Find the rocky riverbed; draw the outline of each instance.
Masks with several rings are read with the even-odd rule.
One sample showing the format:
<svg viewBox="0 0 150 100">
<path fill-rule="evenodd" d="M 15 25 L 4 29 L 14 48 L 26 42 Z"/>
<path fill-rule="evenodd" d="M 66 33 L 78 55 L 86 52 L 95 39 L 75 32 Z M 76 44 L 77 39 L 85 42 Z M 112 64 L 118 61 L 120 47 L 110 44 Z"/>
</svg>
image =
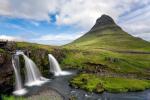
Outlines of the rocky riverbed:
<svg viewBox="0 0 150 100">
<path fill-rule="evenodd" d="M 27 97 L 26 100 L 63 100 L 64 99 L 63 96 L 62 96 L 56 91 L 52 89 L 48 89 L 47 87 L 42 87 L 43 90 L 38 92 L 35 94 Z"/>
<path fill-rule="evenodd" d="M 70 79 L 72 79 L 72 77 L 76 75 L 77 71 L 69 71 L 73 74 L 71 75 L 66 76 L 52 77 L 46 77 L 50 79 L 47 83 L 41 86 L 27 87 L 25 88 L 29 91 L 28 92 L 24 97 L 25 100 L 150 100 L 150 90 L 146 90 L 141 92 L 136 92 L 118 93 L 111 93 L 107 92 L 99 93 L 87 92 L 83 90 L 76 88 L 71 87 L 69 83 Z"/>
</svg>

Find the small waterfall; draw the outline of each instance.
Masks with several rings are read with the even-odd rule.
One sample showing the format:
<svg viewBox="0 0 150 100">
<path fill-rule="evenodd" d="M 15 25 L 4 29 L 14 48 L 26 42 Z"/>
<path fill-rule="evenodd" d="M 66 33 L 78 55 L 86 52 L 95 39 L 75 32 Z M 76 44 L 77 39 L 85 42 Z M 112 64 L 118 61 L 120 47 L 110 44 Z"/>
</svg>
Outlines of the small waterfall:
<svg viewBox="0 0 150 100">
<path fill-rule="evenodd" d="M 48 54 L 49 61 L 50 65 L 50 72 L 52 73 L 56 76 L 67 75 L 69 75 L 72 74 L 66 71 L 62 71 L 57 60 L 56 59 L 52 54 Z"/>
<path fill-rule="evenodd" d="M 26 72 L 27 76 L 26 77 L 26 85 L 28 86 L 41 85 L 48 81 L 48 79 L 44 78 L 41 74 L 35 63 L 28 57 L 23 53 L 20 55 L 23 55 L 25 62 Z"/>
<path fill-rule="evenodd" d="M 42 76 L 39 70 L 34 62 L 21 51 L 17 51 L 16 54 L 18 55 L 22 55 L 25 61 L 26 74 L 25 78 L 26 76 L 26 84 L 24 85 L 29 86 L 34 86 L 34 85 L 38 86 L 43 84 L 49 80 L 50 79 L 47 79 L 43 77 Z"/>
<path fill-rule="evenodd" d="M 12 60 L 12 64 L 14 71 L 16 80 L 15 84 L 16 82 L 15 87 L 15 92 L 14 90 L 13 94 L 18 95 L 23 95 L 27 93 L 27 90 L 23 88 L 22 82 L 20 74 L 20 70 L 19 61 L 19 56 L 17 55 L 13 55 Z"/>
</svg>

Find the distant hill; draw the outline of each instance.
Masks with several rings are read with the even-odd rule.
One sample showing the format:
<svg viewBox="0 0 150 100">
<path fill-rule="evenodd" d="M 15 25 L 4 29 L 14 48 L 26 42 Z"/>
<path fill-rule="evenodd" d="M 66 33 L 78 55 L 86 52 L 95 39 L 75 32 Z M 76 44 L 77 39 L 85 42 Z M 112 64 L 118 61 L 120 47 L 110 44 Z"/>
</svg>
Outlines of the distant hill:
<svg viewBox="0 0 150 100">
<path fill-rule="evenodd" d="M 111 17 L 107 15 L 103 15 L 99 18 L 98 18 L 95 24 L 91 29 L 91 30 L 84 35 L 78 39 L 67 45 L 70 46 L 79 48 L 84 46 L 84 48 L 85 48 L 100 49 L 98 48 L 103 49 L 113 50 L 134 51 L 150 51 L 150 42 L 144 40 L 140 38 L 134 37 L 123 30 L 119 27 Z"/>
</svg>

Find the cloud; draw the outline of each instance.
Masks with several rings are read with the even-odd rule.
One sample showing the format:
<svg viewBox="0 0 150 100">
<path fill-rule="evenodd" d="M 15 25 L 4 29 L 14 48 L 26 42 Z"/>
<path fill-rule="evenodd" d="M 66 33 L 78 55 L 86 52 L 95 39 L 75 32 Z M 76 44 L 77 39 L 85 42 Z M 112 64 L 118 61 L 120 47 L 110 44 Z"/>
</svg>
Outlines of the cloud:
<svg viewBox="0 0 150 100">
<path fill-rule="evenodd" d="M 58 25 L 75 25 L 79 27 L 82 27 L 88 29 L 94 24 L 97 18 L 101 16 L 101 15 L 105 13 L 106 14 L 110 15 L 115 19 L 117 19 L 117 16 L 120 15 L 121 11 L 116 11 L 116 9 L 112 9 L 118 4 L 117 0 L 115 1 L 117 2 L 115 2 L 111 0 L 85 0 L 87 1 L 83 0 L 70 0 L 67 2 L 63 1 L 59 9 L 59 14 L 56 16 L 56 20 Z"/>
<path fill-rule="evenodd" d="M 53 2 L 56 0 L 22 0 L 24 1 L 16 0 L 0 0 L 1 7 L 0 8 L 0 15 L 8 16 L 9 17 L 20 18 L 34 20 L 38 21 L 42 21 L 44 20 L 49 21 L 51 20 L 49 16 L 49 13 L 51 13 L 55 12 L 56 8 L 56 2 Z"/>
<path fill-rule="evenodd" d="M 149 25 L 150 27 L 150 21 L 149 16 L 150 18 L 150 11 L 149 13 L 150 9 L 150 5 L 149 7 L 148 5 L 144 7 L 136 10 L 136 11 L 130 13 L 126 15 L 121 18 L 122 21 L 119 23 L 124 29 L 125 30 L 126 30 L 133 35 L 136 36 L 140 37 L 146 40 L 150 41 L 150 30 Z"/>
<path fill-rule="evenodd" d="M 68 43 L 74 40 L 75 40 L 80 37 L 84 34 L 82 31 L 81 33 L 77 33 L 69 34 L 71 33 L 66 34 L 66 33 L 57 34 L 53 34 L 43 35 L 39 37 L 33 38 L 31 38 L 27 39 L 29 38 L 24 38 L 24 39 L 20 37 L 5 35 L 0 35 L 0 40 L 4 40 L 15 41 L 26 41 L 34 43 L 46 44 L 55 45 L 63 45 Z"/>
<path fill-rule="evenodd" d="M 0 0 L 0 5 L 1 3 L 0 10 L 0 15 L 2 16 L 6 16 L 12 18 L 18 18 L 30 20 L 32 25 L 39 26 L 39 21 L 44 21 L 51 22 L 52 18 L 51 19 L 51 15 L 53 15 L 57 18 L 55 23 L 60 26 L 62 26 L 66 25 L 75 27 L 80 28 L 85 31 L 89 30 L 94 24 L 97 18 L 104 14 L 104 13 L 109 15 L 114 18 L 115 21 L 128 32 L 133 35 L 145 33 L 149 34 L 150 32 L 149 26 L 150 21 L 149 16 L 150 18 L 150 12 L 149 14 L 150 8 L 150 1 L 148 0 L 142 0 L 144 1 L 138 0 Z M 50 39 L 52 42 L 51 37 L 60 40 L 58 39 L 63 40 L 65 37 L 63 37 L 64 33 L 62 36 L 52 36 L 42 37 L 39 39 L 43 39 L 49 37 L 47 40 Z M 148 38 L 150 41 L 150 37 L 148 34 Z M 66 39 L 69 37 L 70 36 L 66 36 Z M 141 37 L 144 38 L 145 40 L 145 37 Z"/>
<path fill-rule="evenodd" d="M 13 41 L 22 41 L 24 40 L 20 37 L 16 37 L 5 35 L 0 35 L 0 40 L 4 40 Z"/>
<path fill-rule="evenodd" d="M 43 35 L 37 38 L 30 39 L 29 41 L 34 42 L 45 44 L 58 45 L 63 45 L 68 43 L 82 36 L 83 34 L 83 32 L 79 33 L 76 33 L 72 34 L 68 33 L 70 34 L 63 34 L 65 33 L 59 34 L 53 34 Z"/>
<path fill-rule="evenodd" d="M 147 0 L 146 0 L 143 2 L 142 2 L 139 0 L 114 0 L 116 1 L 112 0 L 26 0 L 22 1 L 18 0 L 0 0 L 1 7 L 0 8 L 0 15 L 2 15 L 17 18 L 21 18 L 33 20 L 38 21 L 50 21 L 51 19 L 50 15 L 55 14 L 56 14 L 56 23 L 59 25 L 77 25 L 85 27 L 88 27 L 94 24 L 95 20 L 99 17 L 104 13 L 111 15 L 116 21 L 118 17 L 118 16 L 127 11 L 131 11 L 130 10 L 135 3 L 145 4 L 149 1 Z"/>
<path fill-rule="evenodd" d="M 143 33 L 139 34 L 135 34 L 134 36 L 136 37 L 140 37 L 148 41 L 150 41 L 150 33 Z"/>
</svg>

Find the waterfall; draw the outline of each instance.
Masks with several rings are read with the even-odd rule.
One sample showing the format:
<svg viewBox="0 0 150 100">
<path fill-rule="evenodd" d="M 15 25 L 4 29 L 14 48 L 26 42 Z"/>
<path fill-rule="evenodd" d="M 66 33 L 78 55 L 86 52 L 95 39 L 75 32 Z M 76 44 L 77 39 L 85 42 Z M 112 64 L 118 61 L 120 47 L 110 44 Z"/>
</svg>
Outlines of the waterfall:
<svg viewBox="0 0 150 100">
<path fill-rule="evenodd" d="M 50 65 L 50 72 L 54 74 L 56 76 L 67 75 L 69 75 L 72 74 L 66 71 L 62 71 L 58 62 L 55 57 L 51 54 L 48 54 L 49 61 Z"/>
<path fill-rule="evenodd" d="M 15 53 L 12 57 L 12 65 L 14 70 L 16 82 L 14 83 L 16 83 L 15 86 L 15 91 L 13 93 L 14 95 L 18 95 L 19 96 L 23 95 L 27 93 L 27 90 L 23 88 L 21 77 L 20 72 L 19 56 L 20 55 L 22 55 L 25 61 L 26 75 L 25 73 L 26 83 L 25 85 L 30 86 L 34 86 L 34 85 L 38 86 L 43 84 L 49 81 L 49 79 L 44 78 L 41 74 L 35 63 L 21 51 L 17 51 L 16 54 Z"/>
<path fill-rule="evenodd" d="M 28 86 L 34 86 L 34 85 L 38 86 L 43 84 L 49 80 L 49 79 L 44 78 L 41 74 L 38 68 L 34 62 L 21 51 L 17 51 L 16 54 L 18 55 L 22 55 L 25 61 L 26 75 L 25 74 L 26 81 L 25 85 Z"/>
<path fill-rule="evenodd" d="M 48 79 L 44 78 L 41 74 L 35 63 L 28 57 L 23 53 L 20 55 L 23 55 L 25 61 L 26 73 L 27 74 L 26 77 L 26 85 L 28 86 L 41 85 L 48 81 Z"/>
<path fill-rule="evenodd" d="M 19 61 L 19 56 L 18 55 L 14 55 L 12 58 L 12 64 L 14 71 L 16 80 L 14 81 L 16 81 L 15 84 L 15 92 L 14 90 L 13 94 L 18 95 L 23 95 L 27 93 L 27 90 L 23 88 L 22 82 L 20 74 L 20 70 Z"/>
</svg>

